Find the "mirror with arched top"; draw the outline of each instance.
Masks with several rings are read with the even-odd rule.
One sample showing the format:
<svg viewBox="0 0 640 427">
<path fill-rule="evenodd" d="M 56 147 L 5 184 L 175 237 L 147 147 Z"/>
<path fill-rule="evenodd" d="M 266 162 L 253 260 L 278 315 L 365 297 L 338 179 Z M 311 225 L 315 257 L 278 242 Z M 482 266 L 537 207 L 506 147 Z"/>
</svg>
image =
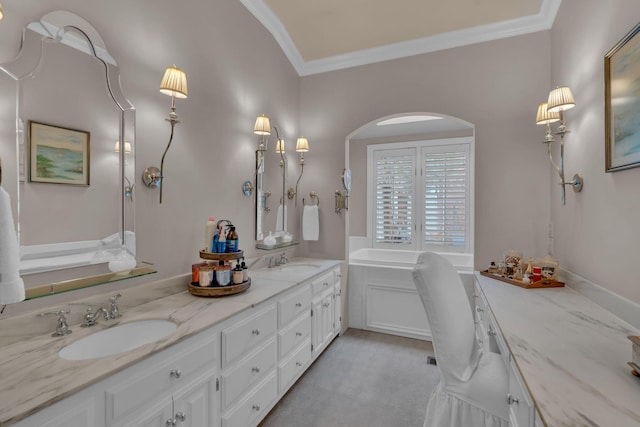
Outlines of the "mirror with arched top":
<svg viewBox="0 0 640 427">
<path fill-rule="evenodd" d="M 0 65 L 0 88 L 16 93 L 13 105 L 0 105 L 1 133 L 0 156 L 4 158 L 2 186 L 10 193 L 21 246 L 20 273 L 28 288 L 55 281 L 67 281 L 87 276 L 104 275 L 107 281 L 110 272 L 130 271 L 135 265 L 134 195 L 132 182 L 135 171 L 135 109 L 122 92 L 119 68 L 99 33 L 83 18 L 68 11 L 53 11 L 24 27 L 20 52 L 16 58 Z M 70 185 L 66 180 L 70 159 L 86 171 L 87 177 L 83 185 Z M 87 138 L 79 161 L 77 147 L 69 133 L 79 132 Z M 48 133 L 37 135 L 32 132 L 34 123 L 43 124 Z M 10 135 L 9 122 L 15 123 L 15 138 L 5 138 Z M 55 179 L 38 179 L 42 174 Z"/>
</svg>

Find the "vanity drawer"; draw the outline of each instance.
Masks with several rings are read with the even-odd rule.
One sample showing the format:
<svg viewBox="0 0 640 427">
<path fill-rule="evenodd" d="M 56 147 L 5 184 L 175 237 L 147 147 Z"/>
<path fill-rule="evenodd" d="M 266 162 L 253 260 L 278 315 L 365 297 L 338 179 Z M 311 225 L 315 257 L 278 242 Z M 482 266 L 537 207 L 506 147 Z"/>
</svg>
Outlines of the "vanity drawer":
<svg viewBox="0 0 640 427">
<path fill-rule="evenodd" d="M 188 351 L 183 352 L 165 361 L 166 357 L 161 354 L 156 355 L 141 363 L 149 368 L 137 368 L 131 371 L 127 379 L 110 388 L 105 391 L 106 403 L 105 411 L 107 425 L 111 425 L 132 412 L 137 410 L 147 402 L 155 402 L 160 394 L 170 393 L 173 387 L 178 387 L 190 381 L 191 377 L 209 368 L 217 365 L 218 346 L 216 339 L 202 344 Z"/>
<path fill-rule="evenodd" d="M 334 272 L 332 271 L 327 273 L 312 281 L 312 292 L 314 296 L 333 285 L 334 281 Z"/>
<path fill-rule="evenodd" d="M 309 285 L 302 285 L 302 288 L 291 295 L 283 298 L 278 302 L 279 310 L 279 327 L 282 328 L 287 325 L 303 312 L 310 312 L 310 307 L 311 295 Z"/>
<path fill-rule="evenodd" d="M 230 405 L 243 393 L 251 386 L 256 384 L 267 374 L 274 369 L 277 363 L 277 348 L 275 337 L 268 341 L 266 345 L 228 372 L 222 375 L 223 408 L 227 408 Z"/>
<path fill-rule="evenodd" d="M 311 342 L 309 337 L 305 341 L 287 360 L 280 364 L 279 375 L 280 392 L 284 392 L 295 378 L 305 370 L 311 358 Z"/>
<path fill-rule="evenodd" d="M 270 406 L 277 396 L 277 379 L 274 371 L 264 381 L 243 400 L 240 404 L 227 414 L 222 417 L 222 427 L 244 427 L 256 425 L 258 420 L 263 416 L 265 412 Z"/>
<path fill-rule="evenodd" d="M 292 350 L 299 345 L 299 344 L 310 336 L 311 326 L 311 321 L 310 310 L 307 310 L 307 313 L 302 317 L 290 325 L 285 329 L 279 332 L 278 336 L 279 342 L 279 356 L 281 360 L 284 357 Z"/>
<path fill-rule="evenodd" d="M 277 330 L 277 314 L 276 305 L 273 304 L 263 310 L 222 331 L 222 364 L 223 368 L 237 360 L 269 338 Z"/>
</svg>

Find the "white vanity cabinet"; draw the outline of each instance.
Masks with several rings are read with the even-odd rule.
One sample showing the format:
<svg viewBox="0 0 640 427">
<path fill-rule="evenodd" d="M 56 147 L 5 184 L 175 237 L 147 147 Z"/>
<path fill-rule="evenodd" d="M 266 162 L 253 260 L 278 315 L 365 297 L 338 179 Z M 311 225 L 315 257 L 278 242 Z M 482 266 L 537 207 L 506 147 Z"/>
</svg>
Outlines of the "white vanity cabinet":
<svg viewBox="0 0 640 427">
<path fill-rule="evenodd" d="M 278 391 L 283 394 L 291 385 L 307 368 L 311 360 L 311 287 L 310 282 L 302 285 L 291 294 L 280 299 L 278 303 L 279 324 L 278 343 L 279 366 L 278 371 Z"/>
<path fill-rule="evenodd" d="M 220 362 L 219 349 L 219 331 L 215 327 L 210 330 L 172 346 L 118 373 L 15 424 L 16 427 L 44 426 L 49 427 L 102 427 L 151 426 L 166 427 L 167 420 L 184 417 L 184 422 L 178 421 L 176 426 L 182 427 L 206 425 L 216 427 L 219 419 L 219 400 L 216 389 Z"/>
<path fill-rule="evenodd" d="M 505 398 L 509 404 L 509 419 L 511 427 L 529 427 L 538 426 L 535 422 L 536 416 L 533 402 L 520 375 L 518 368 L 513 360 L 496 321 L 491 312 L 489 304 L 478 283 L 476 281 L 473 295 L 475 303 L 474 312 L 477 339 L 480 346 L 486 351 L 497 353 L 501 355 L 509 376 L 509 385 L 508 392 Z"/>
<path fill-rule="evenodd" d="M 335 303 L 335 280 L 336 274 L 333 270 L 312 281 L 311 285 L 312 289 L 311 314 L 312 326 L 311 334 L 312 354 L 314 357 L 322 352 L 335 335 L 335 329 L 334 320 L 336 312 Z"/>
<path fill-rule="evenodd" d="M 277 365 L 277 305 L 274 301 L 263 307 L 259 306 L 246 316 L 237 316 L 238 320 L 222 330 L 222 372 L 221 376 L 222 396 L 222 427 L 245 426 L 252 425 L 259 419 L 275 400 L 277 396 L 276 369 Z"/>
<path fill-rule="evenodd" d="M 341 281 L 342 275 L 339 268 L 333 271 L 334 277 L 334 299 L 333 303 L 334 305 L 333 326 L 334 334 L 339 334 L 342 329 L 342 298 Z"/>
<path fill-rule="evenodd" d="M 87 379 L 77 378 L 77 387 L 70 396 L 58 401 L 11 425 L 17 427 L 199 427 L 255 427 L 285 394 L 340 331 L 340 274 L 335 261 L 328 261 L 324 271 L 302 282 L 267 280 L 262 283 L 255 281 L 256 293 L 248 292 L 219 302 L 229 301 L 229 306 L 209 304 L 203 299 L 203 305 L 180 292 L 172 297 L 198 307 L 197 318 L 184 320 L 178 326 L 178 332 L 185 334 L 193 333 L 190 321 L 199 322 L 199 332 L 177 341 L 166 349 L 153 353 L 114 374 L 109 374 L 109 363 L 117 361 L 118 355 L 90 361 L 68 362 L 69 372 L 75 372 L 72 367 L 82 369 L 105 368 L 92 385 L 87 386 Z M 52 382 L 49 403 L 62 394 Z M 218 319 L 209 323 L 206 319 L 217 314 Z M 66 370 L 66 361 L 55 360 Z M 222 306 L 226 311 L 222 315 L 219 310 Z"/>
</svg>

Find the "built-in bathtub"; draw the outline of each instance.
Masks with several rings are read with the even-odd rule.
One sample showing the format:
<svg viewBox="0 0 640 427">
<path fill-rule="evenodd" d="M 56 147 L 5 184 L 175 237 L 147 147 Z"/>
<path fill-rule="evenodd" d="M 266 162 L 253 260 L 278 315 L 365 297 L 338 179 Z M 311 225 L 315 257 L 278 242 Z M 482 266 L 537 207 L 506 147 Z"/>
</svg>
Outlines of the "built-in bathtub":
<svg viewBox="0 0 640 427">
<path fill-rule="evenodd" d="M 350 253 L 348 283 L 349 327 L 375 331 L 431 341 L 431 334 L 425 311 L 412 279 L 412 272 L 421 251 L 362 248 Z M 454 266 L 459 273 L 469 296 L 473 287 L 473 256 L 468 254 L 442 253 Z"/>
</svg>

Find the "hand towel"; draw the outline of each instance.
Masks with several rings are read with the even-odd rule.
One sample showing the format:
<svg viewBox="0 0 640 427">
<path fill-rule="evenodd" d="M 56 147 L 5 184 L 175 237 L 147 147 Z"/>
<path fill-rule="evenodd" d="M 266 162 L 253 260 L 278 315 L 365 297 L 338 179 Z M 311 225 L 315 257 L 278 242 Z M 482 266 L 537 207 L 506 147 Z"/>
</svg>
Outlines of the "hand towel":
<svg viewBox="0 0 640 427">
<path fill-rule="evenodd" d="M 282 204 L 278 206 L 275 231 L 286 231 L 287 217 L 287 206 Z M 283 222 L 284 224 L 284 229 L 283 226 Z"/>
<path fill-rule="evenodd" d="M 318 205 L 305 205 L 303 209 L 302 226 L 302 232 L 303 240 L 310 240 L 317 241 L 319 238 L 319 214 Z"/>
<path fill-rule="evenodd" d="M 0 304 L 8 304 L 23 301 L 25 297 L 25 291 L 23 281 L 19 274 L 20 256 L 18 242 L 13 219 L 9 194 L 4 189 L 0 187 Z"/>
</svg>

